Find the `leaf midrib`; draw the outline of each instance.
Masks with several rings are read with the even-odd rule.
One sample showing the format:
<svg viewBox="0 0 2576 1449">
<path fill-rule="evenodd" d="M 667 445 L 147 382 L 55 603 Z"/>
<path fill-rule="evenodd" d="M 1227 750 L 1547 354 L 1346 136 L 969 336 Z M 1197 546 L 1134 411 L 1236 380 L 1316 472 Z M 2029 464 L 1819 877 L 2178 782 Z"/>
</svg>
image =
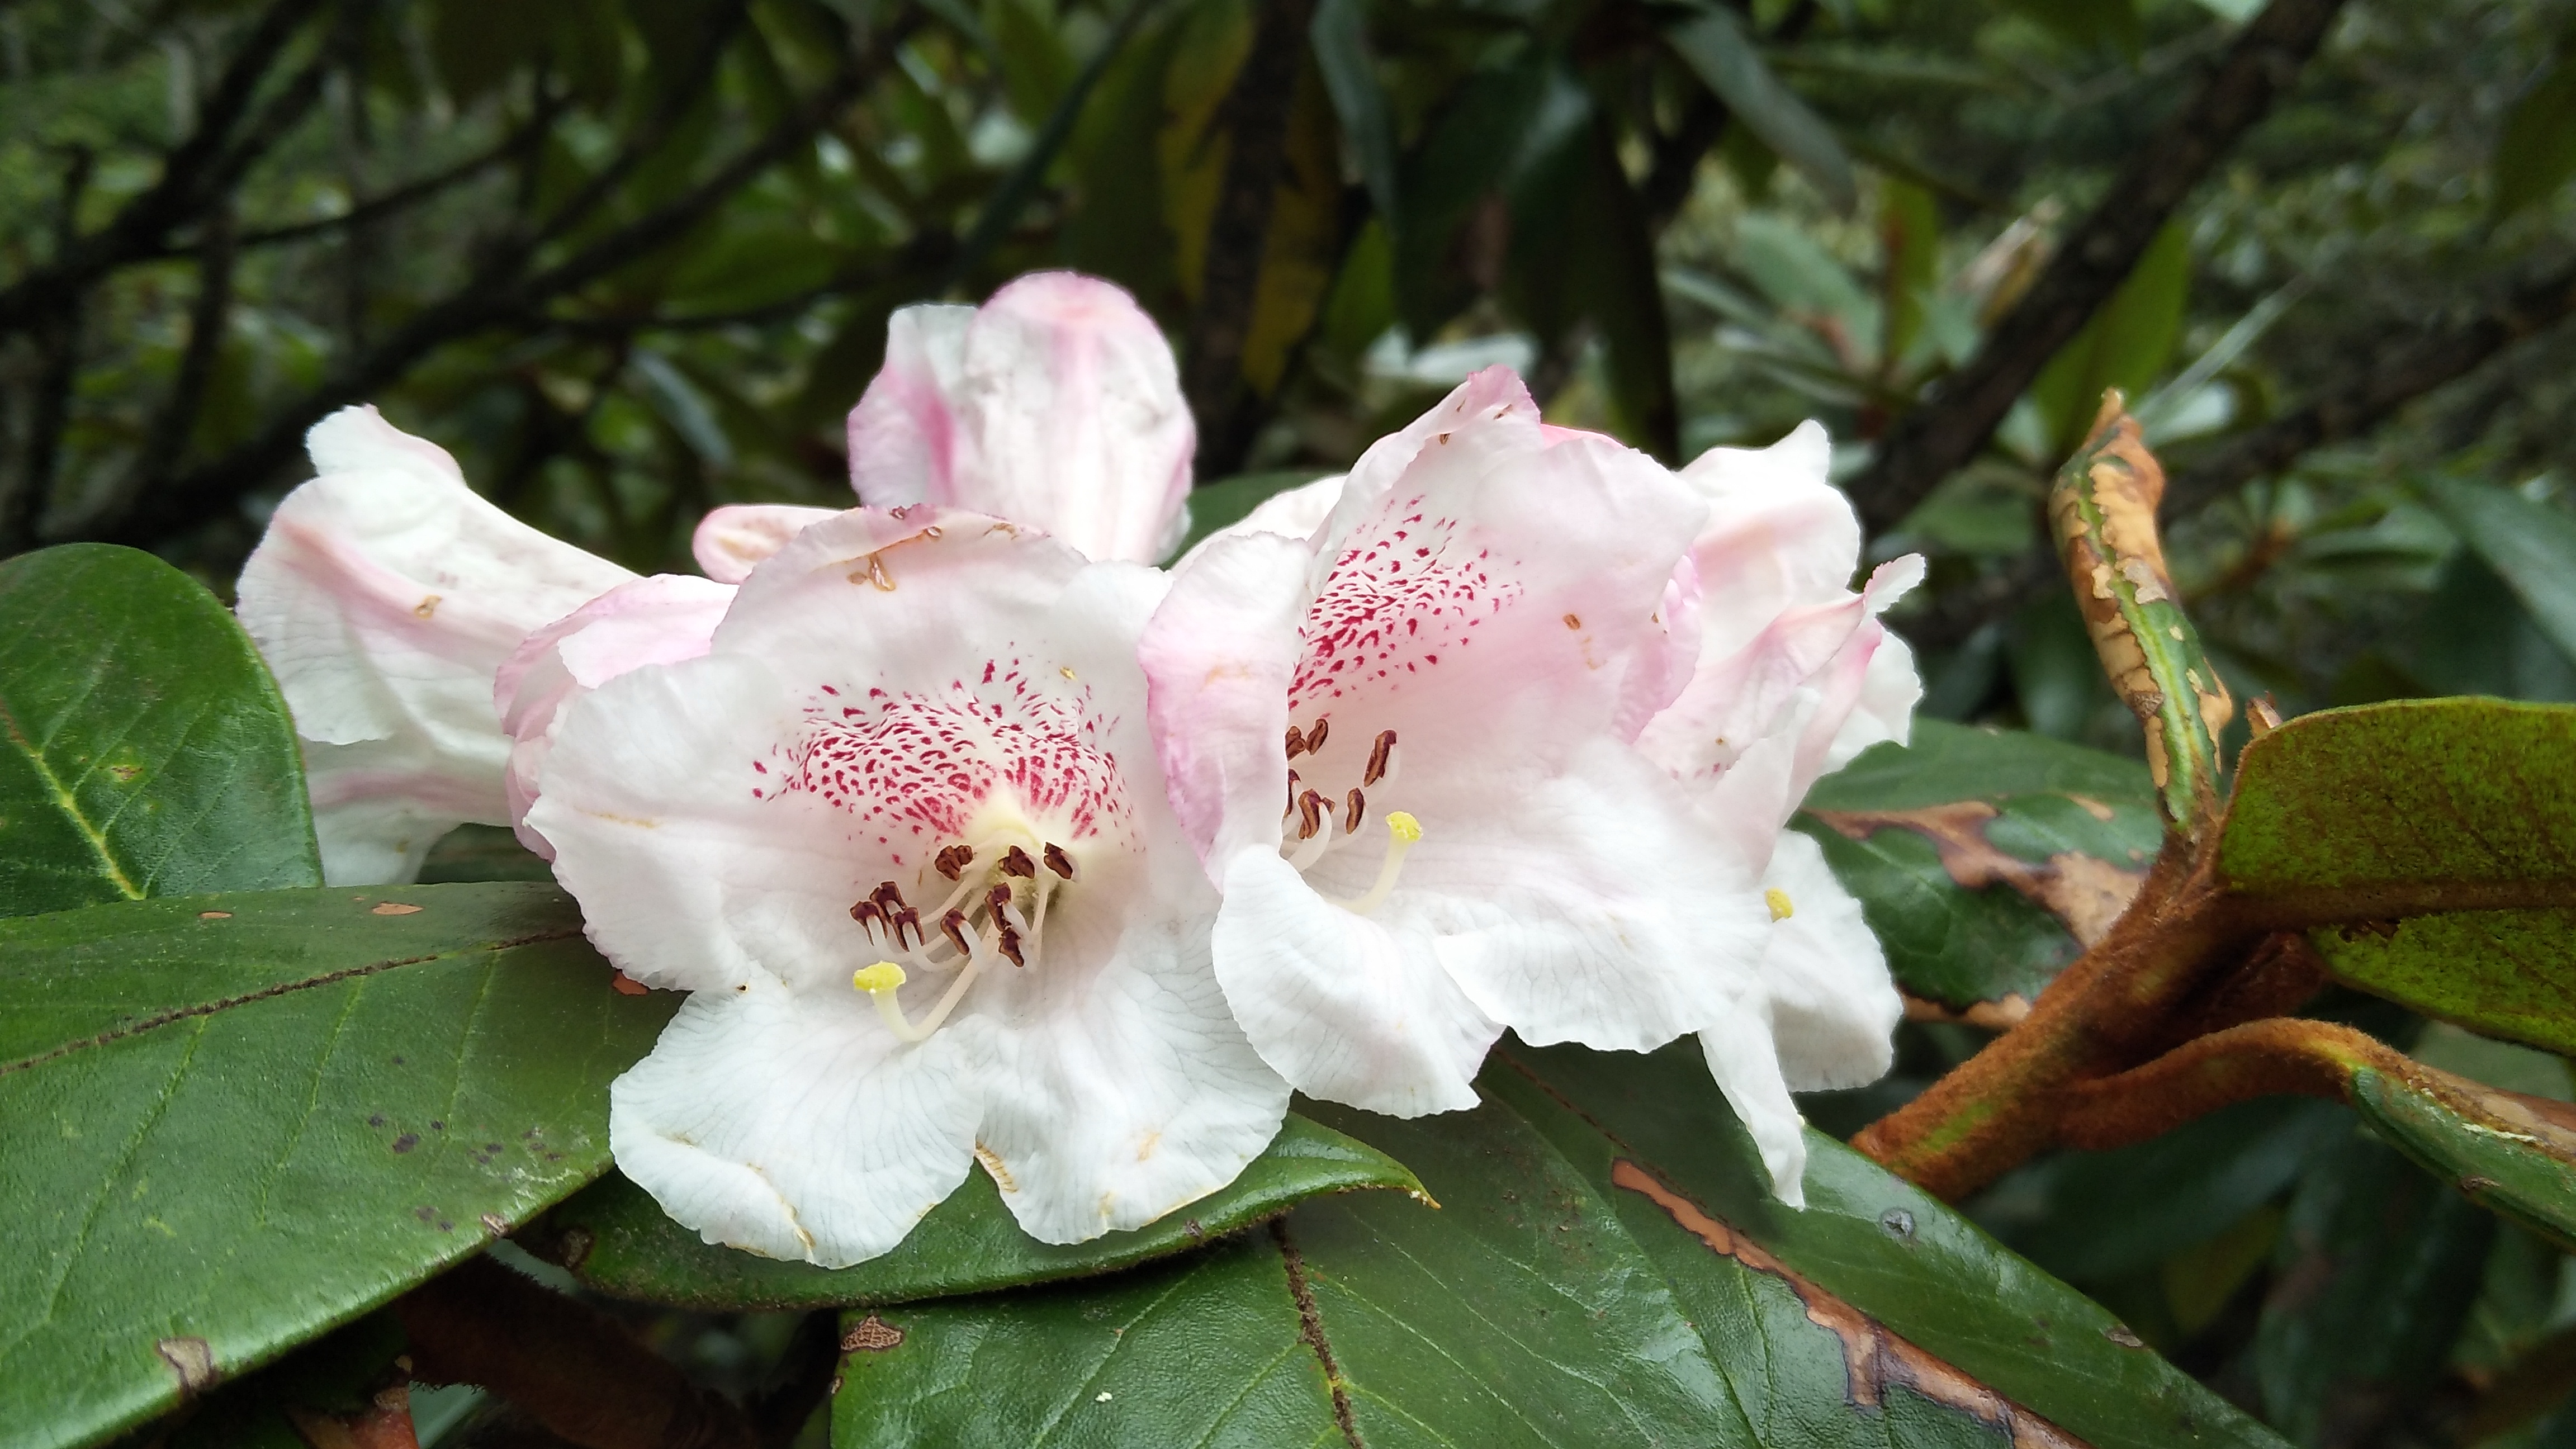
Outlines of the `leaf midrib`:
<svg viewBox="0 0 2576 1449">
<path fill-rule="evenodd" d="M 0 1064 L 0 1078 L 86 1050 L 101 1047 L 166 1026 L 254 1003 L 367 977 L 395 969 L 508 950 L 579 936 L 578 928 L 563 928 L 495 941 L 483 942 L 413 957 L 374 962 L 271 985 L 258 990 L 172 1009 L 14 1061 Z"/>
<path fill-rule="evenodd" d="M 22 727 L 21 722 L 5 697 L 0 695 L 0 728 L 27 760 L 53 798 L 57 807 L 97 855 L 107 878 L 127 900 L 144 900 L 146 893 L 129 878 L 111 852 L 102 830 L 90 822 L 72 794 Z M 0 1066 L 0 1074 L 11 1069 Z"/>
</svg>

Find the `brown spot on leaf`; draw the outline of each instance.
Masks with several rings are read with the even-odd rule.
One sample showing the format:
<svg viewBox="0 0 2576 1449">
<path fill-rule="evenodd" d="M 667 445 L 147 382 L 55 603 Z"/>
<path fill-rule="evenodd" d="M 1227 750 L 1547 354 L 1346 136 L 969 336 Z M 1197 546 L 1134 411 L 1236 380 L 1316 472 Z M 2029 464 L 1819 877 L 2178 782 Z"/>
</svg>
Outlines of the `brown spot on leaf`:
<svg viewBox="0 0 2576 1449">
<path fill-rule="evenodd" d="M 1880 1409 L 1889 1388 L 1902 1387 L 2004 1434 L 2017 1449 L 2088 1449 L 2084 1442 L 2009 1400 L 1810 1281 L 1632 1161 L 1619 1158 L 1612 1165 L 1612 1184 L 1645 1196 L 1712 1251 L 1785 1283 L 1801 1302 L 1810 1321 L 1834 1334 L 1841 1344 L 1847 1372 L 1846 1401 L 1855 1408 Z"/>
<path fill-rule="evenodd" d="M 2124 1348 L 2141 1349 L 2146 1347 L 2145 1343 L 2124 1324 L 2115 1324 L 2103 1330 L 2103 1336 L 2111 1342 Z"/>
<path fill-rule="evenodd" d="M 905 1331 L 884 1321 L 876 1314 L 870 1313 L 844 1333 L 839 1345 L 844 1352 L 886 1352 L 898 1346 L 905 1340 Z"/>
<path fill-rule="evenodd" d="M 203 1393 L 215 1385 L 220 1377 L 209 1346 L 203 1338 L 189 1336 L 160 1339 L 155 1349 L 175 1373 L 183 1394 L 192 1395 Z"/>
<path fill-rule="evenodd" d="M 1944 869 L 1960 887 L 1974 890 L 2002 883 L 2058 917 L 2082 946 L 2097 943 L 2134 898 L 2146 873 L 2123 869 L 2097 857 L 2074 852 L 2059 852 L 2043 864 L 2028 863 L 1995 847 L 1984 835 L 1985 823 L 2000 816 L 1996 807 L 1983 800 L 1967 800 L 1904 811 L 1814 811 L 1815 816 L 1848 838 L 1863 842 L 1881 828 L 1912 829 L 1934 845 Z"/>
<path fill-rule="evenodd" d="M 140 766 L 128 764 L 109 766 L 109 773 L 120 783 L 130 783 L 140 776 L 142 771 Z"/>
<path fill-rule="evenodd" d="M 404 916 L 421 912 L 424 908 L 418 905 L 387 901 L 372 908 L 370 914 L 381 916 Z"/>
<path fill-rule="evenodd" d="M 509 1224 L 499 1214 L 486 1212 L 479 1216 L 479 1221 L 486 1230 L 496 1237 L 508 1236 Z"/>
<path fill-rule="evenodd" d="M 223 911 L 205 911 L 199 913 L 198 918 L 202 920 L 216 920 L 232 918 L 232 913 Z"/>
<path fill-rule="evenodd" d="M 2070 793 L 2066 797 L 2098 821 L 2108 823 L 2114 819 L 2115 811 L 2110 805 L 2084 796 Z"/>
<path fill-rule="evenodd" d="M 398 1154 L 405 1154 L 415 1149 L 419 1141 L 418 1134 L 406 1132 L 397 1137 L 391 1145 L 391 1150 Z"/>
<path fill-rule="evenodd" d="M 618 994 L 628 996 L 641 996 L 649 993 L 650 988 L 619 971 L 612 974 L 612 989 Z"/>
</svg>

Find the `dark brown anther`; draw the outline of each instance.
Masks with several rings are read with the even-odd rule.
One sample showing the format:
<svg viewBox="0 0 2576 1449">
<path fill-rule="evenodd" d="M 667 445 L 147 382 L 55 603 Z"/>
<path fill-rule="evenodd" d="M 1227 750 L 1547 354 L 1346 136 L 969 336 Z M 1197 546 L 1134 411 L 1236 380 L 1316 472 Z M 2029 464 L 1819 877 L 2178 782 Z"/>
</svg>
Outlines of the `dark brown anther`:
<svg viewBox="0 0 2576 1449">
<path fill-rule="evenodd" d="M 996 884 L 987 893 L 986 904 L 995 921 L 1004 920 L 1003 911 L 1012 904 L 1012 893 L 1007 885 Z"/>
<path fill-rule="evenodd" d="M 890 919 L 897 912 L 906 908 L 908 904 L 895 882 L 889 880 L 881 883 L 871 897 Z"/>
<path fill-rule="evenodd" d="M 872 921 L 882 924 L 883 912 L 872 898 L 861 900 L 852 906 L 849 913 L 852 919 L 865 927 Z"/>
<path fill-rule="evenodd" d="M 1323 816 L 1328 803 L 1318 791 L 1308 790 L 1299 798 L 1298 805 L 1300 820 L 1298 838 L 1302 840 L 1311 839 L 1323 825 Z"/>
<path fill-rule="evenodd" d="M 1329 719 L 1319 718 L 1306 734 L 1306 748 L 1310 753 L 1319 752 L 1323 749 L 1329 733 Z"/>
<path fill-rule="evenodd" d="M 1363 785 L 1374 786 L 1385 776 L 1397 741 L 1396 733 L 1392 730 L 1383 730 L 1376 737 L 1363 776 Z"/>
<path fill-rule="evenodd" d="M 918 912 L 907 906 L 890 914 L 889 919 L 893 928 L 895 942 L 898 947 L 917 947 L 923 943 L 924 937 Z M 908 931 L 909 940 L 905 939 Z"/>
<path fill-rule="evenodd" d="M 1048 843 L 1043 848 L 1043 858 L 1047 867 L 1066 881 L 1072 881 L 1075 877 L 1075 868 L 1068 854 L 1058 844 Z"/>
<path fill-rule="evenodd" d="M 1293 760 L 1308 749 L 1307 741 L 1301 732 L 1292 724 L 1287 727 L 1285 741 L 1286 757 Z"/>
<path fill-rule="evenodd" d="M 1361 789 L 1354 787 L 1347 794 L 1344 834 L 1356 834 L 1363 818 L 1365 807 L 1365 800 Z"/>
<path fill-rule="evenodd" d="M 998 949 L 1016 967 L 1025 967 L 1026 963 L 1023 957 L 1017 932 L 1006 923 L 999 928 Z"/>
<path fill-rule="evenodd" d="M 1015 877 L 1034 879 L 1037 873 L 1037 868 L 1033 860 L 1021 847 L 1014 845 L 1005 854 L 1000 867 L 1004 874 Z"/>
<path fill-rule="evenodd" d="M 974 849 L 963 844 L 956 844 L 942 850 L 935 861 L 935 867 L 941 875 L 952 881 L 960 880 L 964 866 L 973 863 Z"/>
<path fill-rule="evenodd" d="M 947 940 L 963 956 L 972 956 L 971 944 L 967 931 L 967 915 L 962 909 L 951 909 L 941 918 L 940 927 Z"/>
</svg>

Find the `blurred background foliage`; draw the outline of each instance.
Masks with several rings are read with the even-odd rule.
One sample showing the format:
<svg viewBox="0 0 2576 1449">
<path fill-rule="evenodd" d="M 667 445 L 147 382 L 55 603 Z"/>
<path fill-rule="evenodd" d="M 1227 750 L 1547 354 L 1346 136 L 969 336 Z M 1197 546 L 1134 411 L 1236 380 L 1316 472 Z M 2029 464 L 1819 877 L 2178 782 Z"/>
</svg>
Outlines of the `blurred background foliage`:
<svg viewBox="0 0 2576 1449">
<path fill-rule="evenodd" d="M 2429 693 L 2576 699 L 2575 333 L 2576 3 L 2564 0 L 636 0 L 8 0 L 0 5 L 0 553 L 77 538 L 147 546 L 225 590 L 326 411 L 363 400 L 456 453 L 475 484 L 522 518 L 639 569 L 686 568 L 689 528 L 718 502 L 847 499 L 840 421 L 876 367 L 892 307 L 980 296 L 1023 270 L 1068 265 L 1124 283 L 1168 329 L 1200 427 L 1201 525 L 1350 459 L 1478 365 L 1517 366 L 1557 422 L 1607 430 L 1673 461 L 1824 419 L 1877 558 L 1923 550 L 1932 580 L 1896 617 L 1922 655 L 1930 713 L 2137 751 L 2043 547 L 2043 485 L 2109 385 L 2126 389 L 2168 465 L 2175 574 L 2231 682 L 2285 712 Z M 2052 1157 L 1992 1193 L 1986 1220 L 2304 1444 L 2576 1440 L 2576 1413 L 2543 1418 L 2576 1363 L 2576 1293 L 2553 1254 L 2439 1193 L 2329 1106 L 2256 1102 L 2135 1150 Z M 2563 1063 L 2436 1029 L 2427 1050 L 2515 1054 L 2469 1074 L 2565 1098 Z M 1972 1049 L 1967 1026 L 1909 1026 L 1898 1091 Z M 686 1354 L 765 1354 L 698 1324 Z M 2567 1362 L 2520 1390 L 2534 1343 Z"/>
</svg>

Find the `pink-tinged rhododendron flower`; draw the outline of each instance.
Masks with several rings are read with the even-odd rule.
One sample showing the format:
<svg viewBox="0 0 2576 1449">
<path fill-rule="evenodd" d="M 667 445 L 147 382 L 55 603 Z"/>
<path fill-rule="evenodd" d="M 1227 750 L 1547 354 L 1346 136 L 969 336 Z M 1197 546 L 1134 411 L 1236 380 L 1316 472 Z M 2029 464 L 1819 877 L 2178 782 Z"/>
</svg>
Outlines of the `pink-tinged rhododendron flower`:
<svg viewBox="0 0 2576 1449">
<path fill-rule="evenodd" d="M 527 527 L 471 491 L 448 453 L 385 422 L 372 407 L 351 407 L 322 420 L 307 436 L 317 474 L 281 503 L 238 583 L 238 615 L 280 682 L 303 744 L 326 880 L 335 885 L 409 881 L 438 837 L 462 822 L 507 823 L 504 773 L 511 747 L 492 703 L 495 675 L 525 635 L 634 577 L 626 570 Z"/>
<path fill-rule="evenodd" d="M 1000 289 L 981 307 L 929 305 L 900 309 L 889 320 L 885 363 L 847 420 L 851 478 L 863 504 L 890 506 L 924 501 L 973 509 L 1045 530 L 1092 559 L 1155 562 L 1183 537 L 1195 434 L 1168 342 L 1123 289 L 1093 278 L 1056 271 L 1025 276 Z"/>
<path fill-rule="evenodd" d="M 1753 972 L 1765 925 L 1757 884 L 1694 813 L 1669 774 L 1630 744 L 1638 725 L 1679 683 L 1662 610 L 1681 551 L 1698 532 L 1706 507 L 1653 460 L 1599 436 L 1549 433 L 1516 376 L 1491 368 L 1361 459 L 1312 543 L 1256 530 L 1220 540 L 1181 570 L 1142 642 L 1157 736 L 1181 819 L 1225 897 L 1214 931 L 1215 968 L 1233 1010 L 1265 1060 L 1307 1093 L 1403 1116 L 1473 1106 L 1480 1059 L 1505 1025 L 1532 1042 L 1647 1050 L 1722 1017 L 1763 1009 Z"/>
<path fill-rule="evenodd" d="M 505 785 L 509 819 L 522 844 L 544 859 L 553 859 L 552 846 L 524 821 L 538 793 L 541 770 L 561 721 L 562 708 L 572 699 L 641 664 L 677 663 L 707 653 L 713 632 L 738 592 L 730 583 L 684 575 L 657 575 L 624 583 L 561 619 L 528 635 L 496 675 L 492 702 L 511 741 Z"/>
<path fill-rule="evenodd" d="M 842 1266 L 888 1251 L 980 1161 L 1025 1231 L 1055 1243 L 1141 1225 L 1228 1183 L 1277 1131 L 1289 1091 L 1246 1042 L 1211 972 L 1208 941 L 1217 900 L 1173 814 L 1150 737 L 1135 642 L 1167 581 L 1142 565 L 1087 562 L 1065 545 L 986 516 L 924 506 L 893 513 L 860 509 L 806 529 L 746 579 L 702 658 L 626 671 L 566 705 L 528 822 L 556 848 L 556 877 L 581 900 L 591 939 L 631 978 L 692 993 L 650 1057 L 614 1084 L 610 1141 L 621 1168 L 706 1239 L 780 1257 Z"/>
<path fill-rule="evenodd" d="M 1695 598 L 1696 663 L 1678 698 L 1648 721 L 1638 743 L 1670 771 L 1761 882 L 1772 924 L 1760 971 L 1768 1010 L 1716 1021 L 1700 1035 L 1711 1070 L 1751 1132 L 1785 1199 L 1795 1202 L 1806 1153 L 1791 1092 L 1860 1086 L 1886 1072 L 1901 1004 L 1878 943 L 1812 841 L 1783 829 L 1816 779 L 1880 740 L 1904 741 L 1920 688 L 1907 647 L 1877 617 L 1923 575 L 1919 556 L 1882 564 L 1858 595 L 1847 589 L 1862 544 L 1858 521 L 1846 498 L 1827 481 L 1828 444 L 1822 428 L 1809 422 L 1768 450 L 1713 449 L 1681 472 L 1711 508 L 1676 583 Z"/>
<path fill-rule="evenodd" d="M 728 584 L 740 583 L 759 563 L 769 558 L 806 527 L 835 516 L 836 510 L 794 505 L 723 505 L 708 512 L 693 533 L 692 556 L 709 579 Z"/>
</svg>

